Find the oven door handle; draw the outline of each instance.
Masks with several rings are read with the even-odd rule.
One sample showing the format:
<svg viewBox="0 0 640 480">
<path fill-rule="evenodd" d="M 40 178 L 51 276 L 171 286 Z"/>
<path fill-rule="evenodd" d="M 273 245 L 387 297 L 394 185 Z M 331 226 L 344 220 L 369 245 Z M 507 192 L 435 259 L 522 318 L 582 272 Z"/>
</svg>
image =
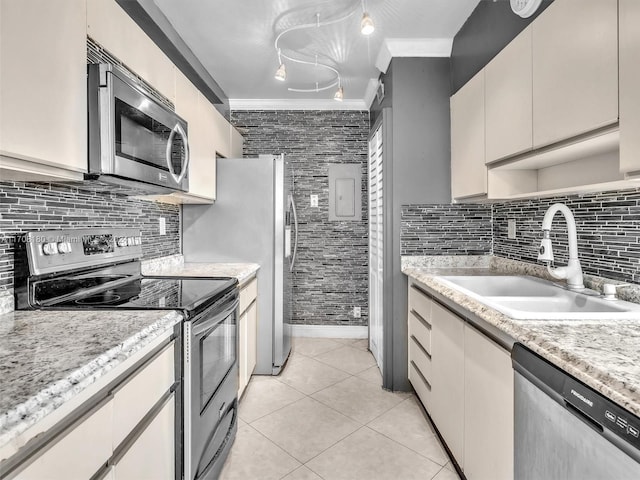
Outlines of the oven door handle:
<svg viewBox="0 0 640 480">
<path fill-rule="evenodd" d="M 201 322 L 196 322 L 192 327 L 192 334 L 196 337 L 202 336 L 203 334 L 207 333 L 212 330 L 227 318 L 231 314 L 235 311 L 239 304 L 239 299 L 235 298 L 229 306 L 225 308 L 222 312 L 209 319 L 205 320 Z"/>
</svg>

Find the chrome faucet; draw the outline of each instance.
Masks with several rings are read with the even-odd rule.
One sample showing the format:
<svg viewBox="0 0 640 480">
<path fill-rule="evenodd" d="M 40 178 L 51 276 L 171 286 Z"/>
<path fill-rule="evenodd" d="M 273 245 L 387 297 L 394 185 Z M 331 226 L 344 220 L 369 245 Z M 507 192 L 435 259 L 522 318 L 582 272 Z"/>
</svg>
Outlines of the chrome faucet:
<svg viewBox="0 0 640 480">
<path fill-rule="evenodd" d="M 584 288 L 582 271 L 578 257 L 577 235 L 575 219 L 570 209 L 565 204 L 557 203 L 550 206 L 546 212 L 542 223 L 543 237 L 539 250 L 538 260 L 544 262 L 550 275 L 557 279 L 566 280 L 569 289 L 574 290 L 583 290 Z M 568 265 L 565 267 L 552 268 L 551 265 L 554 259 L 550 235 L 553 218 L 557 212 L 562 213 L 565 217 L 568 229 L 569 256 Z"/>
</svg>

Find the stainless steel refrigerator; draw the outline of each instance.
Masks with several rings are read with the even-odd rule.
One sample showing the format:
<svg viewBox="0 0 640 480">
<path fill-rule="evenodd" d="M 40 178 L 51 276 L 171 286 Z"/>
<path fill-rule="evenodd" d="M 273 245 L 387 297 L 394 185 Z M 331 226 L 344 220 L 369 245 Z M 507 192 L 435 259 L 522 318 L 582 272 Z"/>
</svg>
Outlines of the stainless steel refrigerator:
<svg viewBox="0 0 640 480">
<path fill-rule="evenodd" d="M 284 156 L 262 155 L 257 158 L 217 159 L 217 198 L 213 205 L 184 205 L 183 210 L 183 251 L 186 262 L 251 262 L 261 264 L 258 273 L 258 326 L 257 363 L 255 373 L 275 375 L 279 373 L 289 354 L 291 347 L 292 277 L 297 248 L 297 217 L 293 195 L 294 185 L 293 171 Z"/>
</svg>

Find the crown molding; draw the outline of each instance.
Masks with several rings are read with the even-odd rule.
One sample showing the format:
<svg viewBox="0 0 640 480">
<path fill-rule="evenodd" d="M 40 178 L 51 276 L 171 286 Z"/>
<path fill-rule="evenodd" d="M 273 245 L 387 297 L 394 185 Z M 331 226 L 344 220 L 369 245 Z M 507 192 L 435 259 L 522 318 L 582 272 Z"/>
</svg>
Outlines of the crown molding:
<svg viewBox="0 0 640 480">
<path fill-rule="evenodd" d="M 229 98 L 229 105 L 231 110 L 362 110 L 367 111 L 369 108 L 364 100 L 352 99 L 346 99 L 342 102 L 338 102 L 332 99 L 235 99 Z"/>
<path fill-rule="evenodd" d="M 376 59 L 375 65 L 382 73 L 386 73 L 389 65 L 393 57 L 450 57 L 453 43 L 453 38 L 417 38 L 415 39 L 386 39 L 381 46 L 380 50 Z"/>
</svg>

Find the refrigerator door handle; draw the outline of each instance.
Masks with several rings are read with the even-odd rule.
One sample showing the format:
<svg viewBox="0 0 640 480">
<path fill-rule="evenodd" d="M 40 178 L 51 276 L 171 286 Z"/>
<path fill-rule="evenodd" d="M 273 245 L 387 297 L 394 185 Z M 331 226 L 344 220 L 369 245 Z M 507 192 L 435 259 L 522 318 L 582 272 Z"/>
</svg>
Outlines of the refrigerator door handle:
<svg viewBox="0 0 640 480">
<path fill-rule="evenodd" d="M 295 233 L 293 244 L 293 253 L 291 257 L 289 272 L 293 271 L 294 264 L 296 259 L 298 239 L 298 224 L 296 207 L 293 195 L 289 194 L 289 208 L 292 214 L 293 218 Z"/>
</svg>

